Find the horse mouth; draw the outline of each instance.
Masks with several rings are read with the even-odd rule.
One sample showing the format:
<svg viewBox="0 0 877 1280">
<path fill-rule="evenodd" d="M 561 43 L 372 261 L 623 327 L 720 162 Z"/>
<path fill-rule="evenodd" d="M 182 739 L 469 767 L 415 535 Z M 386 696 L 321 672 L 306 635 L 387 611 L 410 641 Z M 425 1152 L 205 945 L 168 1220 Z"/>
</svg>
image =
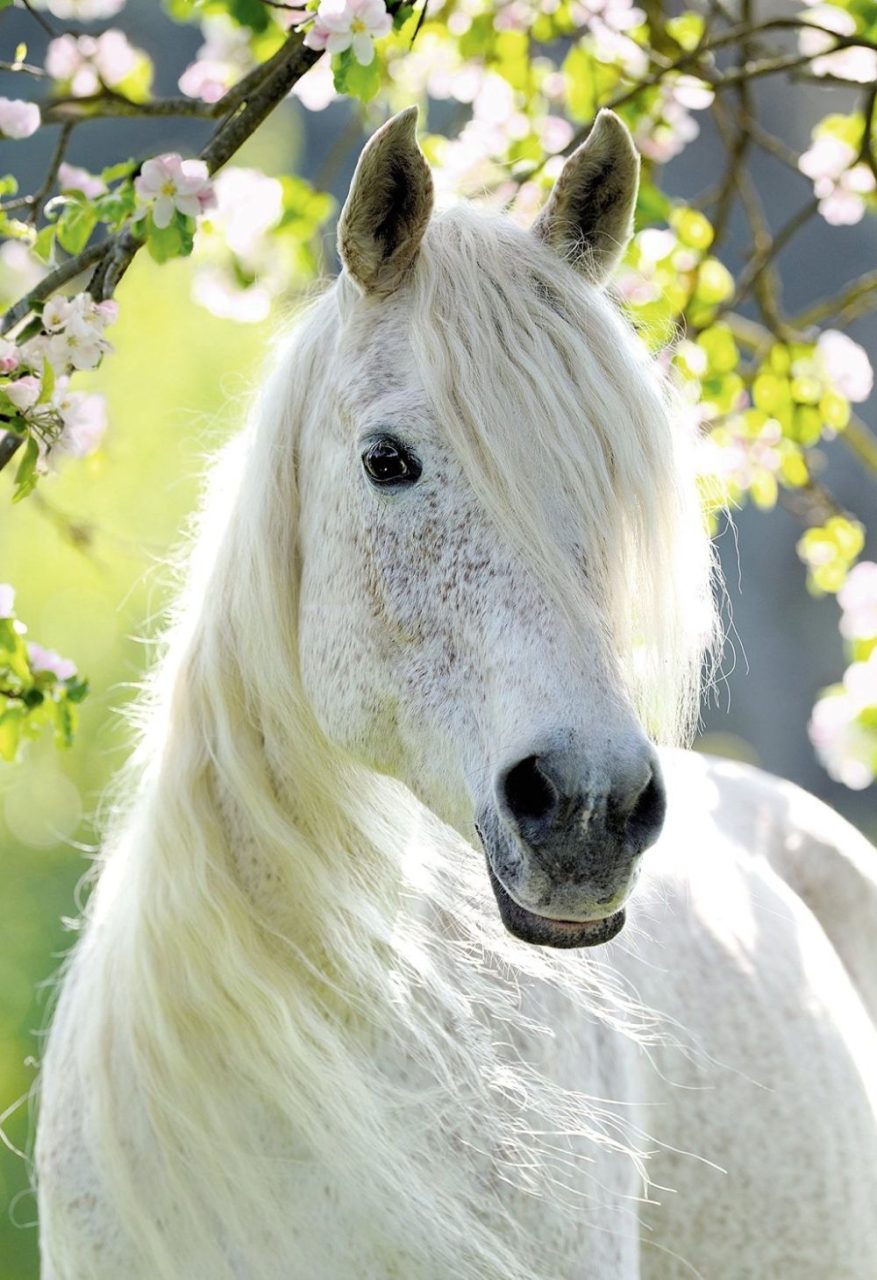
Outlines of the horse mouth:
<svg viewBox="0 0 877 1280">
<path fill-rule="evenodd" d="M 619 933 L 625 924 L 626 914 L 623 908 L 605 917 L 586 921 L 568 921 L 542 916 L 523 907 L 513 899 L 495 873 L 488 855 L 486 859 L 490 882 L 496 897 L 502 922 L 513 936 L 527 943 L 563 949 L 597 946 L 609 941 Z"/>
</svg>

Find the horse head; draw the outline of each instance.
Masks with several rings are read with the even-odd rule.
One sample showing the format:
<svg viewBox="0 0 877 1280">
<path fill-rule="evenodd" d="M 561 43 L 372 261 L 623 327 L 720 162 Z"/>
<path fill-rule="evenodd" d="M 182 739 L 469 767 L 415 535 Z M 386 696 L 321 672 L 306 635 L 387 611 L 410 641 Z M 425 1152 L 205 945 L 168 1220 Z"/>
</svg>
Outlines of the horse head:
<svg viewBox="0 0 877 1280">
<path fill-rule="evenodd" d="M 567 160 L 542 213 L 529 231 L 462 206 L 434 215 L 431 171 L 415 140 L 416 110 L 408 109 L 377 131 L 362 153 L 338 227 L 343 272 L 334 290 L 338 320 L 321 355 L 299 448 L 301 573 L 300 658 L 305 689 L 327 737 L 370 767 L 400 779 L 432 810 L 472 841 L 479 835 L 502 919 L 511 932 L 526 941 L 567 948 L 603 942 L 618 932 L 642 856 L 661 831 L 666 798 L 652 737 L 693 700 L 704 639 L 690 615 L 704 609 L 708 560 L 692 485 L 680 474 L 680 431 L 672 426 L 658 377 L 602 290 L 631 233 L 639 161 L 626 128 L 612 113 L 602 112 L 586 142 Z"/>
</svg>

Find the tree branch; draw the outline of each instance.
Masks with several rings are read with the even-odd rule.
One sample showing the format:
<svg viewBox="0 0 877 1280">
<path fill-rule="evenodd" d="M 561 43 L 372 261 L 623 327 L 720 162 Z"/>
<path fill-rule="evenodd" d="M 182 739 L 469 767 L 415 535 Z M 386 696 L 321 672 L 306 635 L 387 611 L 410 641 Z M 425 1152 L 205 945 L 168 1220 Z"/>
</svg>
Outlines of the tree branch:
<svg viewBox="0 0 877 1280">
<path fill-rule="evenodd" d="M 177 117 L 215 118 L 218 104 L 212 104 L 185 97 L 149 100 L 142 102 L 137 102 L 106 88 L 98 93 L 87 96 L 53 98 L 41 105 L 41 119 L 44 124 L 78 122 L 90 119 L 120 117 L 131 118 Z"/>
</svg>

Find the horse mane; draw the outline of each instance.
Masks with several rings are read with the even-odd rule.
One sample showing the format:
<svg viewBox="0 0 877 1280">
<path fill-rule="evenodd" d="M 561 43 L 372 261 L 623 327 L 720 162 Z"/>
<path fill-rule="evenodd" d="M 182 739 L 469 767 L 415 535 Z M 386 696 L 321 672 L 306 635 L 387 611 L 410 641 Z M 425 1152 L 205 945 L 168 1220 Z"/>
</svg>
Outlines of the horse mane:
<svg viewBox="0 0 877 1280">
<path fill-rule="evenodd" d="M 288 1212 L 281 1169 L 290 1169 L 299 1192 L 325 1205 L 323 1182 L 342 1189 L 368 1275 L 526 1280 L 551 1261 L 502 1203 L 506 1183 L 582 1208 L 571 1185 L 587 1177 L 594 1142 L 639 1159 L 638 1140 L 613 1107 L 551 1082 L 515 1046 L 515 1027 L 549 1037 L 536 1012 L 521 1013 L 520 987 L 536 980 L 574 1016 L 596 1020 L 646 1042 L 665 1033 L 607 966 L 581 954 L 522 947 L 505 934 L 491 901 L 482 859 L 399 784 L 348 759 L 321 734 L 302 686 L 298 664 L 297 439 L 319 402 L 351 287 L 342 280 L 310 306 L 282 341 L 248 427 L 217 464 L 163 655 L 140 702 L 140 742 L 121 780 L 83 939 L 73 956 L 50 1047 L 59 1071 L 78 1074 L 88 1105 L 83 1136 L 107 1202 L 153 1280 L 289 1276 L 277 1226 Z M 613 602 L 607 630 L 632 694 L 656 734 L 676 739 L 691 722 L 709 624 L 709 558 L 685 454 L 658 377 L 609 303 L 550 254 L 505 223 L 456 209 L 434 219 L 408 285 L 413 353 L 430 398 L 484 503 L 567 609 L 595 612 L 597 597 Z M 572 587 L 562 531 L 537 520 L 530 482 L 534 453 L 557 474 L 564 499 L 583 514 L 589 565 Z M 330 1274 L 302 1237 L 297 1274 Z M 132 1139 L 127 1120 L 133 1102 L 146 1121 Z M 520 431 L 520 404 L 534 405 L 533 422 Z M 484 1180 L 483 1152 L 491 1154 L 495 1177 Z"/>
</svg>

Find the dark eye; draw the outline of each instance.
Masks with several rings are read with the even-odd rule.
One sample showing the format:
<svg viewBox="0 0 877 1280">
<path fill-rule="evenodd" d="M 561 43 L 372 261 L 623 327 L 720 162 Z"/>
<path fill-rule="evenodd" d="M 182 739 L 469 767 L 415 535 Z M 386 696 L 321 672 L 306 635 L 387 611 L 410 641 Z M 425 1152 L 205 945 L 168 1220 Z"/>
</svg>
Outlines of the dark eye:
<svg viewBox="0 0 877 1280">
<path fill-rule="evenodd" d="M 390 437 L 382 437 L 369 445 L 362 456 L 363 466 L 371 481 L 377 485 L 412 484 L 420 477 L 422 470 L 419 460 L 399 442 Z"/>
</svg>

